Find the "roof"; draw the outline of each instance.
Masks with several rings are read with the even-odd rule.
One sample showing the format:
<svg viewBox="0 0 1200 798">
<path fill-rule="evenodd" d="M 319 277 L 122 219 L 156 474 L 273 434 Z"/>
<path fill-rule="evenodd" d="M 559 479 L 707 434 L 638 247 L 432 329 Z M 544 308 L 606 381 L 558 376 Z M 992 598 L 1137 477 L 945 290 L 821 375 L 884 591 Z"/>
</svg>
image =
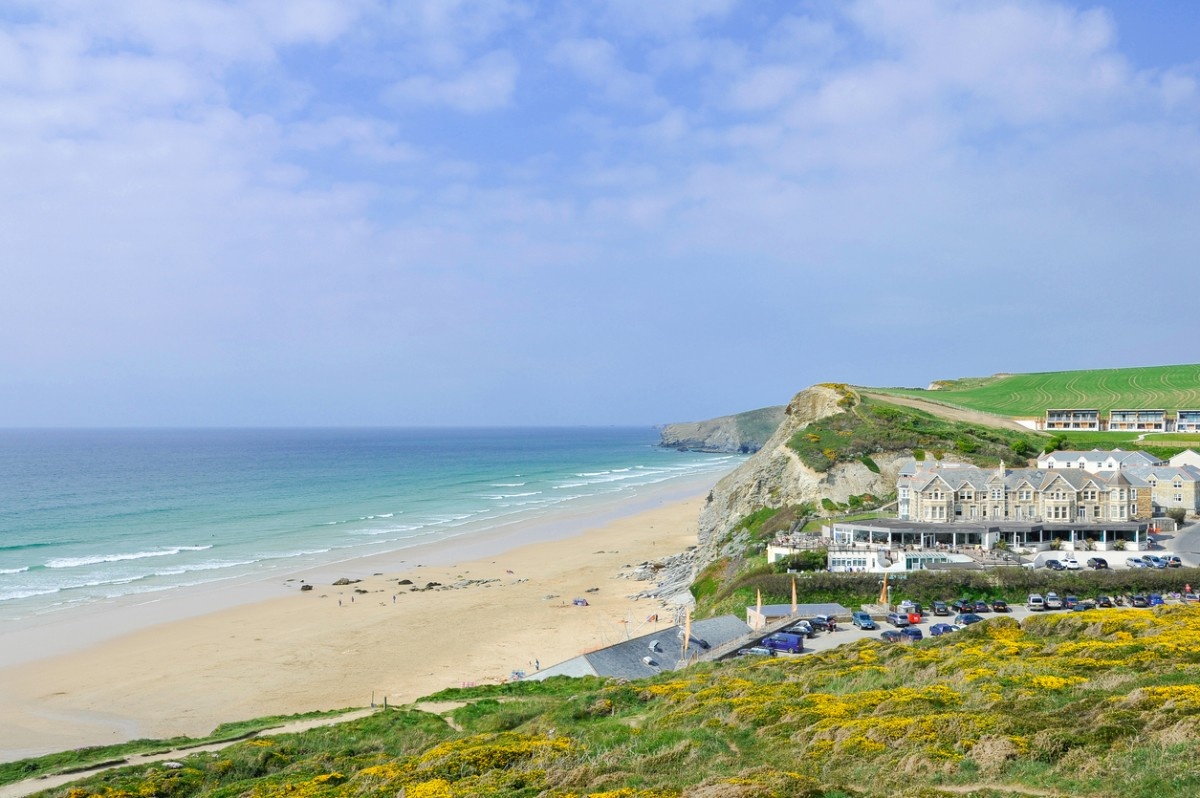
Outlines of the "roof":
<svg viewBox="0 0 1200 798">
<path fill-rule="evenodd" d="M 808 604 L 798 603 L 794 612 L 790 603 L 783 604 L 762 604 L 762 613 L 768 617 L 780 617 L 794 614 L 801 617 L 810 617 L 818 615 L 848 616 L 851 611 L 839 603 L 820 603 Z M 756 609 L 757 605 L 749 605 L 746 610 Z"/>
<path fill-rule="evenodd" d="M 593 676 L 633 679 L 651 676 L 663 671 L 672 670 L 685 663 L 682 641 L 683 628 L 676 625 L 649 633 L 579 656 L 529 675 L 527 679 L 538 680 L 560 675 L 576 677 Z M 749 635 L 752 630 L 745 622 L 732 615 L 692 621 L 690 652 L 703 651 L 706 644 L 711 649 Z"/>
</svg>

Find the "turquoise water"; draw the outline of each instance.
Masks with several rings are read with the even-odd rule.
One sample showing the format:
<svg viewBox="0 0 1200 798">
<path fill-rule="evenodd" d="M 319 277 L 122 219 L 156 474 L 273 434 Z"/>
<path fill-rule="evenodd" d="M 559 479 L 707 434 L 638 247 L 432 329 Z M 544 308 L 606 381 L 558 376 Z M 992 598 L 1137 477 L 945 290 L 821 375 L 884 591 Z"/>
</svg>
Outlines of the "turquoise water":
<svg viewBox="0 0 1200 798">
<path fill-rule="evenodd" d="M 509 523 L 542 519 L 608 503 L 615 507 L 646 492 L 710 475 L 713 481 L 741 461 L 738 457 L 657 449 L 658 434 L 653 429 L 161 430 L 0 430 L 0 618 L 13 619 L 66 610 L 102 600 L 291 570 L 494 530 Z"/>
</svg>

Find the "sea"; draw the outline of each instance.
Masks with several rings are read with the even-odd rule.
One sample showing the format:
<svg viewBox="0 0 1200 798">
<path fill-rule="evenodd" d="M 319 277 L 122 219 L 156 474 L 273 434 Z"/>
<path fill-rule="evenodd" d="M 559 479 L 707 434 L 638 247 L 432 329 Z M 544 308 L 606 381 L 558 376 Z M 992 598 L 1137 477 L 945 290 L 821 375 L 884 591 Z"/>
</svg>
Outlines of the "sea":
<svg viewBox="0 0 1200 798">
<path fill-rule="evenodd" d="M 658 447 L 659 435 L 653 428 L 596 428 L 440 429 L 0 430 L 0 620 L 32 620 L 114 600 L 298 572 L 371 555 L 395 553 L 425 543 L 465 541 L 525 522 L 551 523 L 581 513 L 613 513 L 675 490 L 699 491 L 739 464 L 743 456 L 674 451 Z"/>
</svg>

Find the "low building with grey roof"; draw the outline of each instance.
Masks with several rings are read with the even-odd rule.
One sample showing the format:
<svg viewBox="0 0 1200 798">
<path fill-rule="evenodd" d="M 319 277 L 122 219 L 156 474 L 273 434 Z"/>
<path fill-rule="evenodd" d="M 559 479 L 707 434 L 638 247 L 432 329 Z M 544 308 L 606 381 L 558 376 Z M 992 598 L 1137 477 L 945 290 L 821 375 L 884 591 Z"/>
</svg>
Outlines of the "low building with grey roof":
<svg viewBox="0 0 1200 798">
<path fill-rule="evenodd" d="M 573 677 L 594 676 L 613 678 L 638 679 L 677 669 L 693 662 L 711 659 L 718 650 L 734 645 L 749 645 L 753 634 L 751 627 L 734 615 L 692 621 L 686 649 L 684 643 L 684 627 L 676 625 L 649 633 L 569 659 L 526 676 L 527 680 L 538 680 L 560 675 Z"/>
</svg>

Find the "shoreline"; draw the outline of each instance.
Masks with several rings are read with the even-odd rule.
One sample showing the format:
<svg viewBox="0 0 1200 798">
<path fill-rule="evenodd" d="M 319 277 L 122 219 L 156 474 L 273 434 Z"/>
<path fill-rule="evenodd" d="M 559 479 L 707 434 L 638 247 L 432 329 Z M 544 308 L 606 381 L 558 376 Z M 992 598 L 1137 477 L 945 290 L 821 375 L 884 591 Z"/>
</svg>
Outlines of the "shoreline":
<svg viewBox="0 0 1200 798">
<path fill-rule="evenodd" d="M 155 601 L 100 607 L 46 624 L 30 623 L 10 636 L 0 671 L 0 712 L 7 720 L 0 732 L 0 761 L 135 738 L 207 734 L 219 723 L 266 715 L 368 705 L 372 700 L 403 704 L 446 687 L 504 681 L 515 671 L 530 671 L 672 622 L 668 612 L 652 627 L 646 619 L 657 616 L 660 602 L 634 599 L 653 583 L 628 579 L 637 564 L 677 555 L 696 543 L 698 512 L 718 474 L 670 485 L 616 503 L 594 506 L 485 533 L 264 578 L 235 586 L 216 586 Z M 362 580 L 341 586 L 330 584 L 338 578 Z M 587 597 L 588 607 L 574 606 L 573 599 Z"/>
</svg>

